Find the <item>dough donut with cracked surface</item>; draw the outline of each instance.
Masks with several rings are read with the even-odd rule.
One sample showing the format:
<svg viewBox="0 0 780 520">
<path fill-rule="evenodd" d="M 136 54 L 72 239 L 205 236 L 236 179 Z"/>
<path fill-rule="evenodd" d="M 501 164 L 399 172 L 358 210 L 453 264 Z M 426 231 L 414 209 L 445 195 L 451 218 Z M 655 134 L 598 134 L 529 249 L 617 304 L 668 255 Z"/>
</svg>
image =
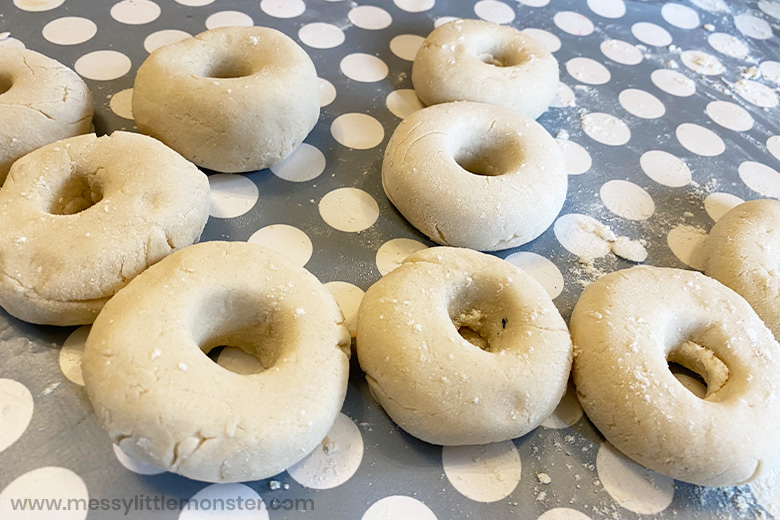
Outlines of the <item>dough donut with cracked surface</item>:
<svg viewBox="0 0 780 520">
<path fill-rule="evenodd" d="M 536 238 L 552 224 L 562 207 L 566 196 L 568 179 L 561 151 L 556 142 L 541 125 L 529 118 L 497 106 L 470 102 L 452 102 L 425 108 L 410 115 L 397 127 L 387 146 L 382 168 L 382 183 L 388 198 L 408 221 L 434 241 L 443 245 L 466 247 L 482 251 L 500 250 L 519 246 Z"/>
<path fill-rule="evenodd" d="M 91 323 L 108 299 L 136 275 L 174 250 L 190 245 L 198 240 L 208 218 L 209 186 L 206 176 L 192 164 L 158 141 L 146 136 L 123 131 L 107 136 L 83 135 L 56 142 L 32 152 L 15 162 L 0 192 L 0 299 L 0 305 L 11 315 L 32 323 L 55 325 L 74 325 Z"/>
<path fill-rule="evenodd" d="M 328 433 L 340 411 L 346 393 L 349 369 L 350 338 L 342 313 L 327 289 L 311 274 L 279 255 L 258 245 L 238 242 L 205 242 L 176 252 L 135 278 L 108 303 L 95 322 L 86 344 L 83 371 L 87 391 L 102 425 L 116 444 L 130 456 L 193 479 L 214 482 L 235 482 L 261 479 L 277 474 L 309 454 Z M 259 359 L 265 369 L 257 373 L 242 375 L 228 370 L 210 360 L 204 353 L 223 345 L 237 347 Z"/>
<path fill-rule="evenodd" d="M 4 181 L 13 162 L 28 153 L 49 143 L 89 132 L 93 114 L 93 103 L 91 94 L 86 84 L 75 72 L 58 62 L 32 50 L 3 47 L 0 57 L 0 132 L 0 187 Z"/>
<path fill-rule="evenodd" d="M 773 435 L 766 434 L 780 429 L 780 345 L 744 299 L 727 287 L 701 273 L 676 269 L 640 266 L 612 273 L 587 286 L 573 311 L 570 328 L 575 347 L 573 374 L 578 396 L 586 414 L 611 444 L 636 462 L 675 479 L 706 486 L 740 486 L 764 474 L 780 463 L 780 446 Z M 701 375 L 708 388 L 702 399 L 686 388 L 670 371 L 668 363 L 675 363 Z"/>
<path fill-rule="evenodd" d="M 357 328 L 357 354 L 372 393 L 392 419 L 408 433 L 427 442 L 443 445 L 471 445 L 502 441 L 523 435 L 536 427 L 553 412 L 566 390 L 572 358 L 572 342 L 565 323 L 545 290 L 528 274 L 499 258 L 466 249 L 436 247 L 412 254 L 399 267 L 382 278 L 367 291 L 360 306 Z"/>
<path fill-rule="evenodd" d="M 759 316 L 774 334 L 776 338 L 780 338 L 780 271 L 778 267 L 777 257 L 780 250 L 780 202 L 770 199 L 759 199 L 740 204 L 721 217 L 711 230 L 706 241 L 707 255 L 705 273 L 737 292 L 748 301 Z"/>
<path fill-rule="evenodd" d="M 260 27 L 225 27 L 207 31 L 196 36 L 157 49 L 142 64 L 136 76 L 132 100 L 132 111 L 139 130 L 160 140 L 199 166 L 222 172 L 245 172 L 269 167 L 283 160 L 298 146 L 314 127 L 319 117 L 320 91 L 314 64 L 304 50 L 291 39 L 275 29 Z"/>
<path fill-rule="evenodd" d="M 499 105 L 516 111 L 535 119 L 545 112 L 554 98 L 559 84 L 558 62 L 547 49 L 531 37 L 509 26 L 503 26 L 480 20 L 456 20 L 438 27 L 427 37 L 418 51 L 412 67 L 412 81 L 418 97 L 427 105 L 453 101 L 473 101 Z"/>
</svg>

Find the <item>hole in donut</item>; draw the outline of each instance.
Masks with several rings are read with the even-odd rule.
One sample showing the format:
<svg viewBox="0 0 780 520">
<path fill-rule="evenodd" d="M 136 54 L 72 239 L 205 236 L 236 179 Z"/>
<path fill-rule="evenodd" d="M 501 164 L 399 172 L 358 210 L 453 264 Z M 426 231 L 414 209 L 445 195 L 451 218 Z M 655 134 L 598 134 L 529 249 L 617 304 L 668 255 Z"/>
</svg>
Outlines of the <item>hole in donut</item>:
<svg viewBox="0 0 780 520">
<path fill-rule="evenodd" d="M 102 190 L 94 182 L 90 184 L 90 177 L 86 175 L 77 173 L 70 176 L 62 185 L 53 189 L 54 194 L 49 209 L 50 213 L 56 215 L 71 215 L 79 213 L 88 209 L 98 203 L 103 197 Z"/>
<path fill-rule="evenodd" d="M 506 67 L 515 65 L 515 63 L 511 63 L 506 56 L 496 55 L 488 52 L 477 54 L 477 58 L 484 63 L 494 66 L 499 67 Z"/>
<path fill-rule="evenodd" d="M 0 74 L 0 96 L 10 90 L 13 85 L 11 78 L 5 75 Z"/>
<path fill-rule="evenodd" d="M 486 157 L 473 151 L 466 150 L 462 150 L 459 154 L 455 156 L 455 161 L 464 169 L 470 173 L 482 176 L 498 176 L 504 173 L 500 170 Z"/>
<path fill-rule="evenodd" d="M 721 389 L 728 381 L 730 374 L 729 368 L 713 351 L 695 341 L 685 340 L 677 345 L 668 352 L 667 361 L 669 368 L 682 385 L 698 397 L 705 398 Z"/>
<path fill-rule="evenodd" d="M 496 121 L 487 119 L 456 130 L 455 136 L 450 143 L 450 151 L 454 160 L 461 168 L 474 175 L 486 177 L 499 176 L 516 172 L 522 167 L 525 160 L 525 155 L 521 143 L 519 143 L 516 135 L 511 135 L 499 130 L 494 131 Z"/>
<path fill-rule="evenodd" d="M 458 332 L 461 337 L 473 345 L 483 350 L 489 350 L 489 342 L 485 338 L 481 336 L 479 332 L 475 330 L 468 326 L 458 326 Z"/>
<path fill-rule="evenodd" d="M 449 318 L 457 334 L 470 345 L 487 352 L 496 353 L 507 347 L 505 334 L 520 322 L 514 318 L 519 311 L 516 300 L 503 287 L 506 279 L 497 279 L 489 274 L 474 273 L 473 275 L 452 281 L 451 291 L 447 297 Z"/>
<path fill-rule="evenodd" d="M 213 62 L 201 76 L 209 78 L 220 79 L 230 79 L 246 77 L 251 75 L 256 72 L 253 67 L 234 58 L 224 58 Z"/>
<path fill-rule="evenodd" d="M 688 390 L 699 398 L 704 399 L 707 394 L 707 384 L 703 377 L 697 373 L 677 363 L 672 362 L 668 362 L 668 368 L 679 382 Z"/>
</svg>

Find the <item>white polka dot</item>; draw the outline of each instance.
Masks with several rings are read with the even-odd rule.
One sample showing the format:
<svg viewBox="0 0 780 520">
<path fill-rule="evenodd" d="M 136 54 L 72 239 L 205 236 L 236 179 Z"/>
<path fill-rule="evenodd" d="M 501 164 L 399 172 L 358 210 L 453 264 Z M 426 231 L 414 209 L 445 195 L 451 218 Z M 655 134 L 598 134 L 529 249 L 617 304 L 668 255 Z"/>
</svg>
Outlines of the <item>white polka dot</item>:
<svg viewBox="0 0 780 520">
<path fill-rule="evenodd" d="M 780 174 L 774 169 L 764 164 L 752 161 L 746 161 L 741 163 L 738 169 L 739 175 L 743 182 L 752 190 L 764 196 L 776 198 L 780 198 Z"/>
<path fill-rule="evenodd" d="M 334 120 L 331 126 L 331 133 L 336 141 L 344 146 L 355 149 L 363 150 L 372 148 L 380 144 L 384 138 L 384 128 L 376 119 L 366 114 L 354 113 L 348 113 L 339 116 Z"/>
<path fill-rule="evenodd" d="M 321 216 L 326 223 L 335 229 L 346 232 L 360 232 L 372 226 L 376 221 L 379 215 L 379 209 L 375 200 L 365 191 L 355 188 L 340 188 L 327 193 L 321 200 L 319 204 L 319 211 Z"/>
<path fill-rule="evenodd" d="M 437 520 L 435 514 L 423 503 L 409 496 L 397 495 L 387 497 L 383 498 L 371 505 L 361 518 L 361 520 L 388 520 L 392 519 L 417 520 Z"/>
<path fill-rule="evenodd" d="M 413 13 L 417 13 L 426 11 L 431 9 L 435 4 L 435 0 L 393 0 L 396 6 L 402 10 Z"/>
<path fill-rule="evenodd" d="M 713 33 L 708 36 L 707 41 L 712 48 L 721 53 L 728 56 L 740 59 L 746 59 L 749 53 L 749 47 L 741 40 L 729 34 L 723 33 Z"/>
<path fill-rule="evenodd" d="M 143 44 L 146 51 L 150 53 L 163 46 L 181 41 L 192 36 L 188 33 L 180 30 L 171 29 L 169 30 L 163 30 L 155 32 L 146 37 Z"/>
<path fill-rule="evenodd" d="M 313 249 L 312 243 L 308 236 L 305 232 L 293 226 L 282 224 L 276 224 L 264 227 L 252 234 L 248 241 L 250 243 L 261 245 L 278 253 L 284 256 L 297 265 L 304 266 L 308 262 L 312 255 Z"/>
<path fill-rule="evenodd" d="M 640 165 L 645 174 L 654 181 L 665 186 L 672 187 L 682 187 L 691 183 L 691 172 L 688 166 L 679 158 L 665 151 L 657 150 L 651 150 L 643 154 L 640 159 Z"/>
<path fill-rule="evenodd" d="M 558 88 L 556 91 L 556 95 L 551 104 L 551 107 L 562 108 L 574 106 L 576 103 L 575 95 L 572 89 L 562 82 L 558 84 Z"/>
<path fill-rule="evenodd" d="M 250 499 L 258 507 L 237 509 L 227 512 L 217 511 L 184 505 L 178 517 L 179 520 L 212 520 L 219 518 L 234 520 L 269 520 L 268 505 L 262 504 L 263 500 L 256 491 L 244 484 L 234 483 L 230 484 L 212 484 L 202 489 L 190 498 L 190 502 L 217 504 L 221 501 L 226 504 L 231 503 L 236 504 L 240 501 L 245 503 Z"/>
<path fill-rule="evenodd" d="M 704 270 L 706 259 L 704 247 L 707 235 L 706 231 L 689 225 L 678 225 L 669 231 L 667 235 L 667 243 L 672 252 L 680 261 L 694 269 L 702 271 Z"/>
<path fill-rule="evenodd" d="M 670 24 L 681 29 L 693 29 L 699 27 L 700 23 L 699 17 L 696 11 L 691 8 L 681 4 L 671 3 L 666 3 L 661 10 L 662 17 Z"/>
<path fill-rule="evenodd" d="M 445 17 L 440 17 L 436 19 L 434 23 L 434 27 L 437 28 L 451 21 L 457 20 L 460 18 L 456 17 L 448 16 L 443 16 Z"/>
<path fill-rule="evenodd" d="M 320 89 L 320 106 L 324 107 L 330 104 L 335 100 L 337 93 L 335 88 L 332 83 L 327 80 L 322 78 L 318 78 L 319 85 Z"/>
<path fill-rule="evenodd" d="M 583 513 L 573 509 L 567 508 L 555 508 L 547 511 L 540 516 L 539 516 L 537 520 L 592 520 L 588 516 Z"/>
<path fill-rule="evenodd" d="M 26 386 L 12 379 L 0 378 L 0 412 L 3 422 L 0 431 L 0 453 L 12 445 L 21 437 L 27 428 L 33 416 L 34 404 L 33 398 Z"/>
<path fill-rule="evenodd" d="M 651 217 L 655 210 L 655 205 L 650 195 L 641 187 L 631 182 L 617 179 L 606 182 L 600 189 L 600 197 L 605 206 L 612 212 L 619 216 L 631 220 L 645 220 Z"/>
<path fill-rule="evenodd" d="M 205 24 L 208 30 L 222 27 L 237 26 L 254 26 L 254 21 L 250 16 L 242 12 L 236 11 L 222 11 L 210 15 L 206 20 Z"/>
<path fill-rule="evenodd" d="M 387 65 L 380 59 L 372 55 L 361 53 L 348 54 L 340 61 L 340 70 L 349 78 L 361 82 L 377 82 L 387 77 L 389 71 Z"/>
<path fill-rule="evenodd" d="M 360 431 L 350 418 L 341 413 L 337 417 L 334 425 L 318 447 L 302 460 L 287 470 L 290 476 L 296 481 L 307 488 L 316 489 L 329 489 L 334 488 L 344 483 L 354 475 L 360 465 L 364 450 L 363 441 Z"/>
<path fill-rule="evenodd" d="M 562 30 L 570 34 L 577 36 L 586 36 L 590 34 L 594 31 L 594 25 L 588 18 L 581 14 L 570 11 L 563 11 L 555 14 L 553 18 L 554 23 Z"/>
<path fill-rule="evenodd" d="M 702 9 L 713 12 L 724 12 L 729 11 L 729 7 L 724 0 L 690 0 L 694 5 Z"/>
<path fill-rule="evenodd" d="M 590 10 L 600 16 L 612 19 L 620 18 L 625 15 L 626 11 L 625 3 L 621 0 L 587 0 L 587 4 Z"/>
<path fill-rule="evenodd" d="M 773 35 L 771 26 L 766 21 L 749 14 L 741 14 L 734 17 L 734 22 L 737 29 L 742 33 L 748 37 L 761 40 L 770 38 Z"/>
<path fill-rule="evenodd" d="M 561 40 L 554 34 L 546 30 L 535 28 L 527 28 L 520 31 L 531 37 L 546 48 L 549 52 L 553 53 L 557 51 L 561 48 Z"/>
<path fill-rule="evenodd" d="M 402 119 L 407 117 L 414 112 L 424 108 L 424 104 L 421 102 L 413 89 L 401 89 L 391 92 L 386 99 L 386 105 L 389 111 L 396 116 Z"/>
<path fill-rule="evenodd" d="M 759 64 L 759 68 L 764 79 L 780 85 L 780 62 L 774 61 L 765 61 Z"/>
<path fill-rule="evenodd" d="M 712 120 L 723 127 L 739 132 L 743 132 L 751 129 L 754 123 L 753 119 L 747 111 L 738 105 L 730 102 L 722 101 L 713 101 L 708 104 L 705 111 Z"/>
<path fill-rule="evenodd" d="M 13 2 L 16 7 L 22 10 L 32 12 L 40 12 L 54 9 L 62 5 L 65 0 L 14 0 Z"/>
<path fill-rule="evenodd" d="M 635 46 L 629 43 L 619 40 L 605 40 L 600 46 L 601 52 L 608 58 L 616 62 L 627 65 L 636 65 L 642 62 L 643 58 L 642 52 Z"/>
<path fill-rule="evenodd" d="M 498 24 L 507 24 L 511 22 L 515 19 L 515 13 L 512 7 L 502 2 L 495 0 L 480 0 L 474 6 L 474 13 L 480 18 L 487 21 Z"/>
<path fill-rule="evenodd" d="M 651 81 L 660 89 L 669 94 L 680 97 L 687 97 L 692 95 L 696 92 L 695 82 L 677 71 L 666 69 L 659 69 L 651 73 Z"/>
<path fill-rule="evenodd" d="M 109 105 L 113 113 L 120 117 L 130 120 L 133 120 L 132 107 L 132 100 L 133 88 L 125 89 L 118 92 L 111 97 Z"/>
<path fill-rule="evenodd" d="M 252 209 L 257 202 L 259 195 L 258 187 L 248 178 L 240 175 L 232 174 L 214 174 L 209 176 L 210 190 L 210 207 L 209 212 L 212 217 L 223 218 L 233 218 L 243 215 Z"/>
<path fill-rule="evenodd" d="M 262 0 L 260 4 L 261 10 L 272 17 L 285 19 L 297 17 L 305 12 L 306 6 L 302 0 Z"/>
<path fill-rule="evenodd" d="M 545 290 L 552 299 L 556 298 L 562 292 L 564 285 L 564 279 L 558 267 L 552 262 L 543 256 L 532 252 L 518 252 L 507 256 L 505 260 L 511 264 L 521 269 L 533 277 Z"/>
<path fill-rule="evenodd" d="M 758 5 L 759 9 L 768 15 L 780 21 L 780 5 L 776 1 L 771 2 L 763 0 L 759 0 Z"/>
<path fill-rule="evenodd" d="M 568 251 L 580 257 L 593 259 L 607 255 L 611 250 L 610 242 L 603 237 L 600 233 L 604 226 L 595 219 L 589 216 L 580 214 L 567 214 L 558 218 L 554 225 L 554 233 L 559 243 Z"/>
<path fill-rule="evenodd" d="M 725 150 L 725 144 L 719 136 L 710 130 L 698 125 L 689 123 L 685 123 L 678 126 L 675 132 L 677 138 L 681 145 L 690 151 L 698 155 L 705 156 L 716 156 L 722 154 Z"/>
<path fill-rule="evenodd" d="M 763 506 L 773 517 L 780 518 L 780 465 L 777 465 L 765 475 L 749 484 L 751 491 L 757 502 Z"/>
<path fill-rule="evenodd" d="M 356 332 L 356 323 L 360 304 L 365 293 L 362 289 L 352 284 L 341 281 L 335 281 L 324 284 L 331 293 L 338 304 L 345 318 L 346 324 L 351 336 L 354 337 Z"/>
<path fill-rule="evenodd" d="M 73 471 L 60 467 L 48 466 L 32 470 L 14 479 L 0 494 L 0 518 L 7 520 L 41 519 L 50 520 L 84 520 L 88 513 L 88 508 L 75 507 L 68 509 L 64 508 L 56 511 L 41 510 L 37 513 L 30 511 L 20 511 L 11 504 L 27 499 L 32 500 L 53 501 L 65 504 L 75 501 L 82 501 L 87 504 L 89 500 L 88 490 L 83 480 Z"/>
<path fill-rule="evenodd" d="M 603 442 L 598 451 L 596 460 L 597 472 L 603 486 L 616 502 L 623 507 L 638 514 L 657 514 L 664 510 L 671 504 L 674 493 L 674 481 L 670 478 L 652 471 L 641 466 L 622 455 L 609 443 Z"/>
<path fill-rule="evenodd" d="M 689 50 L 681 53 L 680 58 L 684 65 L 695 72 L 704 75 L 718 75 L 724 72 L 725 68 L 719 60 L 714 56 L 705 52 L 696 50 Z"/>
<path fill-rule="evenodd" d="M 566 392 L 550 417 L 541 423 L 542 427 L 550 429 L 563 429 L 572 426 L 578 422 L 583 415 L 583 410 L 579 402 L 574 385 L 569 381 Z"/>
<path fill-rule="evenodd" d="M 53 43 L 60 45 L 76 45 L 87 41 L 94 37 L 97 32 L 97 27 L 95 23 L 88 19 L 80 17 L 62 17 L 54 20 L 46 24 L 42 30 L 42 34 L 45 39 Z"/>
<path fill-rule="evenodd" d="M 261 363 L 259 359 L 243 351 L 241 348 L 226 346 L 219 353 L 216 361 L 218 365 L 230 371 L 240 375 L 245 375 L 256 374 L 264 371 L 265 367 Z"/>
<path fill-rule="evenodd" d="M 767 140 L 766 145 L 769 152 L 776 158 L 780 161 L 780 136 L 772 136 Z"/>
<path fill-rule="evenodd" d="M 583 83 L 594 85 L 600 85 L 609 82 L 611 75 L 608 69 L 603 65 L 596 61 L 589 58 L 581 57 L 576 57 L 566 62 L 565 66 L 568 73 L 577 80 Z"/>
<path fill-rule="evenodd" d="M 520 481 L 522 468 L 520 456 L 514 443 L 510 440 L 503 442 L 473 446 L 443 446 L 442 451 L 442 461 L 445 474 L 455 489 L 463 495 L 472 500 L 486 503 L 499 501 L 510 495 Z"/>
<path fill-rule="evenodd" d="M 557 142 L 563 154 L 566 165 L 568 175 L 579 175 L 588 171 L 592 165 L 592 160 L 586 149 L 577 143 L 569 140 L 561 139 L 556 139 Z"/>
<path fill-rule="evenodd" d="M 384 276 L 395 269 L 400 266 L 407 257 L 416 252 L 427 248 L 428 246 L 415 240 L 403 238 L 396 238 L 386 242 L 378 248 L 375 260 L 376 265 L 381 275 Z"/>
<path fill-rule="evenodd" d="M 409 61 L 413 61 L 419 48 L 425 39 L 421 36 L 410 34 L 402 34 L 394 37 L 390 42 L 390 49 L 397 57 Z"/>
<path fill-rule="evenodd" d="M 381 8 L 374 6 L 365 5 L 353 8 L 348 14 L 349 20 L 357 27 L 368 30 L 380 30 L 389 27 L 392 22 L 392 17 L 388 12 Z"/>
<path fill-rule="evenodd" d="M 620 105 L 630 113 L 638 117 L 646 119 L 654 119 L 662 117 L 666 111 L 664 104 L 657 98 L 651 94 L 645 91 L 637 89 L 628 89 L 621 91 L 618 98 Z"/>
<path fill-rule="evenodd" d="M 60 351 L 59 360 L 59 365 L 62 372 L 68 380 L 80 386 L 84 386 L 84 382 L 82 372 L 82 365 L 85 343 L 92 327 L 88 325 L 78 328 L 68 336 Z"/>
<path fill-rule="evenodd" d="M 639 40 L 647 45 L 656 46 L 668 46 L 673 42 L 671 34 L 663 28 L 655 24 L 647 22 L 639 22 L 632 25 L 631 30 L 632 34 Z"/>
<path fill-rule="evenodd" d="M 762 108 L 773 108 L 778 105 L 779 101 L 778 96 L 772 88 L 757 82 L 749 80 L 741 79 L 735 83 L 734 91 L 741 97 L 752 104 Z"/>
<path fill-rule="evenodd" d="M 125 55 L 119 52 L 110 50 L 101 50 L 88 53 L 83 56 L 76 61 L 74 67 L 76 71 L 82 76 L 89 79 L 106 81 L 116 79 L 123 76 L 130 70 L 132 65 L 130 59 Z"/>
<path fill-rule="evenodd" d="M 164 473 L 166 471 L 153 465 L 133 459 L 123 451 L 118 445 L 114 444 L 113 449 L 115 456 L 122 466 L 134 473 L 142 475 L 156 475 Z"/>
<path fill-rule="evenodd" d="M 179 4 L 187 6 L 198 7 L 208 5 L 214 2 L 216 0 L 174 0 Z"/>
<path fill-rule="evenodd" d="M 157 4 L 149 0 L 123 0 L 114 4 L 110 11 L 111 17 L 117 21 L 125 24 L 134 25 L 140 25 L 152 22 L 160 16 L 161 10 Z"/>
<path fill-rule="evenodd" d="M 589 113 L 581 117 L 581 124 L 583 129 L 588 136 L 600 143 L 612 146 L 619 146 L 625 144 L 630 140 L 631 134 L 630 130 L 626 124 L 620 119 L 608 114 L 602 113 Z"/>
<path fill-rule="evenodd" d="M 708 215 L 716 222 L 726 213 L 738 205 L 744 203 L 744 200 L 734 195 L 727 193 L 718 192 L 707 195 L 704 201 L 704 208 Z"/>
<path fill-rule="evenodd" d="M 326 166 L 326 160 L 324 155 L 318 148 L 303 142 L 295 151 L 281 162 L 271 167 L 271 171 L 278 177 L 291 182 L 304 182 L 312 180 L 321 175 Z"/>
<path fill-rule="evenodd" d="M 24 49 L 25 47 L 24 43 L 19 40 L 15 38 L 9 37 L 3 38 L 5 39 L 0 39 L 0 47 L 17 48 Z"/>
<path fill-rule="evenodd" d="M 550 0 L 516 0 L 520 3 L 527 6 L 532 7 L 543 7 L 549 4 Z"/>
</svg>

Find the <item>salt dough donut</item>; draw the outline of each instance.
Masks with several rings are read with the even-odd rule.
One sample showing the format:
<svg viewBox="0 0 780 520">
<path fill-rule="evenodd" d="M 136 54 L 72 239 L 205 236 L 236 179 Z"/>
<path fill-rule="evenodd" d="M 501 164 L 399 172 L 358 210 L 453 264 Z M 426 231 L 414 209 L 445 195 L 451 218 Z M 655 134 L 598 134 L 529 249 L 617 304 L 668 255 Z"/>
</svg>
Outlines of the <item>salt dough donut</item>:
<svg viewBox="0 0 780 520">
<path fill-rule="evenodd" d="M 496 257 L 465 249 L 438 247 L 411 254 L 402 264 L 371 287 L 362 299 L 357 322 L 357 355 L 373 395 L 396 423 L 410 434 L 430 443 L 444 445 L 470 445 L 502 441 L 520 436 L 532 430 L 551 414 L 565 392 L 572 359 L 572 343 L 566 325 L 546 292 L 530 275 Z"/>
<path fill-rule="evenodd" d="M 306 456 L 324 439 L 339 414 L 347 388 L 351 339 L 340 309 L 326 288 L 311 274 L 279 255 L 258 245 L 236 242 L 206 242 L 176 252 L 135 278 L 107 304 L 93 326 L 85 347 L 83 370 L 86 389 L 102 425 L 116 444 L 130 456 L 193 479 L 214 482 L 235 482 L 272 477 Z M 238 347 L 260 360 L 266 370 L 241 376 L 211 361 L 204 353 L 223 345 Z"/>
<path fill-rule="evenodd" d="M 568 181 L 562 154 L 555 140 L 536 122 L 520 114 L 492 105 L 468 102 L 458 102 L 438 105 L 420 110 L 407 117 L 396 129 L 387 146 L 382 169 L 383 188 L 389 199 L 409 222 L 439 244 L 489 251 L 516 247 L 536 238 L 551 225 L 564 204 Z"/>
<path fill-rule="evenodd" d="M 739 295 L 716 281 L 697 272 L 641 266 L 612 273 L 587 286 L 575 307 L 569 324 L 575 348 L 573 375 L 579 399 L 588 417 L 612 444 L 630 458 L 651 469 L 679 480 L 707 486 L 739 486 L 761 476 L 780 462 L 780 444 L 771 433 L 780 429 L 780 346 L 749 305 Z M 701 375 L 707 385 L 706 397 L 700 398 L 678 381 L 669 369 L 668 362 L 677 363 Z"/>
<path fill-rule="evenodd" d="M 159 139 L 199 166 L 223 172 L 245 172 L 270 167 L 287 157 L 303 140 L 314 127 L 319 117 L 319 85 L 314 65 L 306 52 L 291 39 L 277 30 L 261 27 L 226 27 L 207 31 L 194 37 L 162 47 L 151 54 L 139 68 L 135 81 L 132 100 L 133 115 L 140 131 Z"/>
<path fill-rule="evenodd" d="M 780 246 L 780 202 L 769 199 L 763 199 L 743 203 L 726 213 L 712 228 L 706 242 L 707 258 L 705 272 L 738 293 L 749 302 L 759 316 L 774 334 L 776 338 L 780 338 L 780 271 L 778 267 L 777 256 Z"/>
<path fill-rule="evenodd" d="M 92 121 L 93 103 L 90 91 L 82 79 L 73 71 L 56 61 L 31 50 L 3 47 L 0 57 L 0 187 L 4 181 L 13 162 L 24 155 L 49 143 L 88 132 Z"/>
<path fill-rule="evenodd" d="M 533 38 L 513 28 L 478 20 L 456 20 L 438 27 L 427 37 L 418 51 L 412 67 L 412 81 L 418 97 L 427 105 L 459 100 L 480 102 L 498 105 L 514 110 L 535 119 L 545 112 L 554 98 L 559 84 L 558 63 L 551 53 Z"/>
<path fill-rule="evenodd" d="M 117 132 L 111 135 L 98 138 L 93 134 L 74 137 L 45 146 L 16 161 L 0 193 L 0 304 L 8 313 L 27 322 L 55 325 L 73 325 L 91 323 L 107 300 L 133 277 L 171 252 L 197 241 L 208 219 L 209 187 L 207 177 L 193 165 L 158 141 L 139 134 Z"/>
</svg>

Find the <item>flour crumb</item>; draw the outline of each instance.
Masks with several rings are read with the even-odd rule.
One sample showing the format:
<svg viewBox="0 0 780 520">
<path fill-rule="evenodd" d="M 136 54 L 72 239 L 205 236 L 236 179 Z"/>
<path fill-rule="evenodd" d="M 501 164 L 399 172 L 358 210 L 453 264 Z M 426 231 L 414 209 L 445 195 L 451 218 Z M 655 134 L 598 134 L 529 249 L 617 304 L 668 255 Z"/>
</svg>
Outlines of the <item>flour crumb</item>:
<svg viewBox="0 0 780 520">
<path fill-rule="evenodd" d="M 279 481 L 275 480 L 271 480 L 268 484 L 270 489 L 273 490 L 277 490 L 281 488 L 281 484 Z"/>
<path fill-rule="evenodd" d="M 741 74 L 740 74 L 742 78 L 751 79 L 756 79 L 760 78 L 762 74 L 760 68 L 753 66 L 746 68 L 742 70 Z"/>
<path fill-rule="evenodd" d="M 557 140 L 558 139 L 562 139 L 567 140 L 571 137 L 568 131 L 564 129 L 561 129 L 556 135 Z"/>
<path fill-rule="evenodd" d="M 294 312 L 294 318 L 298 318 L 306 314 L 306 313 L 305 309 L 301 308 L 297 308 Z"/>
<path fill-rule="evenodd" d="M 714 25 L 709 23 L 705 23 L 702 27 L 705 31 L 712 32 L 715 30 L 715 26 Z"/>
<path fill-rule="evenodd" d="M 41 393 L 42 396 L 47 396 L 49 395 L 60 386 L 60 382 L 49 384 Z"/>
<path fill-rule="evenodd" d="M 160 349 L 154 349 L 154 350 L 151 355 L 151 358 L 152 360 L 157 358 L 160 357 L 161 353 Z"/>
<path fill-rule="evenodd" d="M 188 370 L 188 366 L 184 363 L 183 362 L 179 362 L 178 367 L 181 370 L 186 372 Z"/>
<path fill-rule="evenodd" d="M 546 485 L 551 483 L 552 481 L 549 475 L 545 473 L 537 473 L 536 476 L 537 480 L 542 484 Z"/>
<path fill-rule="evenodd" d="M 637 240 L 632 240 L 624 236 L 619 236 L 611 245 L 612 252 L 619 257 L 632 262 L 638 263 L 643 262 L 647 259 L 648 255 L 647 251 L 641 241 Z"/>
</svg>

